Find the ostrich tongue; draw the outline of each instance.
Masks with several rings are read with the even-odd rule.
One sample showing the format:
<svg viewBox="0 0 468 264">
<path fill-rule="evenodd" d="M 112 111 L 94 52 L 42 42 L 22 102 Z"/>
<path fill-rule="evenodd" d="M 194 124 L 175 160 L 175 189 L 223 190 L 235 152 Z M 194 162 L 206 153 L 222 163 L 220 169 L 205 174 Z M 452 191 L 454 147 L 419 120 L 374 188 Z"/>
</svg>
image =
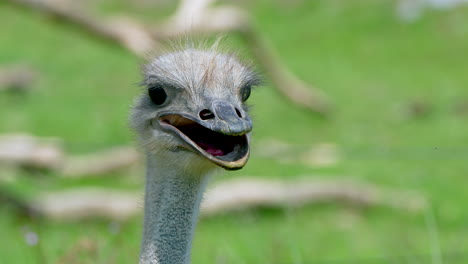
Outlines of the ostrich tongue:
<svg viewBox="0 0 468 264">
<path fill-rule="evenodd" d="M 205 150 L 205 151 L 213 156 L 223 156 L 226 154 L 223 150 L 218 148 L 213 144 L 211 144 L 203 142 L 197 142 L 197 146 L 198 145 Z"/>
<path fill-rule="evenodd" d="M 224 156 L 234 151 L 235 145 L 240 143 L 238 141 L 240 137 L 223 135 L 223 134 L 204 128 L 200 129 L 202 130 L 198 130 L 198 133 L 191 133 L 192 140 L 201 148 L 209 154 L 213 156 Z"/>
</svg>

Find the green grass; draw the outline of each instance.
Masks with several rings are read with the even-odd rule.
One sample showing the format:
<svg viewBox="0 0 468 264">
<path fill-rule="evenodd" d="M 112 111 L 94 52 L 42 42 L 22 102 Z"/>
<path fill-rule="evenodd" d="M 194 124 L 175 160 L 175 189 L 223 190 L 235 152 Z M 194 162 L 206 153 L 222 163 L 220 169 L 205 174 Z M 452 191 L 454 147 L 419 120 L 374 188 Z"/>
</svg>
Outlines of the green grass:
<svg viewBox="0 0 468 264">
<path fill-rule="evenodd" d="M 334 113 L 330 119 L 321 119 L 288 103 L 269 86 L 256 89 L 250 101 L 255 122 L 254 143 L 271 137 L 298 145 L 309 145 L 321 142 L 335 142 L 343 152 L 343 161 L 330 168 L 313 169 L 299 164 L 282 164 L 274 160 L 253 155 L 245 169 L 222 176 L 230 178 L 245 175 L 260 177 L 291 178 L 315 175 L 332 179 L 360 180 L 390 188 L 415 190 L 425 194 L 431 206 L 427 213 L 411 213 L 382 208 L 365 210 L 351 207 L 330 205 L 297 209 L 234 213 L 201 220 L 194 243 L 193 263 L 263 263 L 294 264 L 305 263 L 423 263 L 440 264 L 430 257 L 441 250 L 444 263 L 466 263 L 468 259 L 468 162 L 468 114 L 456 112 L 457 106 L 468 102 L 468 59 L 468 9 L 426 13 L 419 21 L 410 24 L 397 21 L 392 6 L 395 1 L 345 0 L 298 1 L 290 6 L 284 1 L 262 1 L 246 4 L 255 17 L 256 26 L 269 41 L 285 64 L 302 79 L 323 89 L 335 103 Z M 139 60 L 113 44 L 96 40 L 72 26 L 58 24 L 37 13 L 17 8 L 1 3 L 0 64 L 24 61 L 37 68 L 41 76 L 32 93 L 25 96 L 0 93 L 0 132 L 26 132 L 41 136 L 56 136 L 64 139 L 67 152 L 82 153 L 117 145 L 130 145 L 133 137 L 127 126 L 127 113 L 133 97 L 139 93 Z M 78 250 L 75 254 L 76 263 L 136 263 L 141 229 L 141 218 L 135 218 L 118 224 L 119 232 L 111 232 L 109 226 L 117 225 L 105 219 L 71 223 L 52 222 L 31 223 L 17 218 L 8 211 L 0 209 L 0 263 L 56 263 L 84 238 L 93 241 L 96 250 Z M 17 181 L 7 184 L 13 189 L 30 196 L 39 191 L 95 185 L 112 188 L 141 189 L 142 178 L 129 180 L 123 173 L 109 176 L 113 179 L 57 180 L 56 175 L 28 176 L 24 172 Z M 128 11 L 149 21 L 170 11 L 132 6 L 125 2 L 101 1 L 95 12 L 105 14 Z M 40 233 L 40 247 L 30 247 L 25 244 L 23 234 L 27 228 Z M 413 116 L 408 112 L 414 102 L 422 102 L 430 106 L 427 115 Z M 233 36 L 226 44 L 245 50 Z"/>
</svg>

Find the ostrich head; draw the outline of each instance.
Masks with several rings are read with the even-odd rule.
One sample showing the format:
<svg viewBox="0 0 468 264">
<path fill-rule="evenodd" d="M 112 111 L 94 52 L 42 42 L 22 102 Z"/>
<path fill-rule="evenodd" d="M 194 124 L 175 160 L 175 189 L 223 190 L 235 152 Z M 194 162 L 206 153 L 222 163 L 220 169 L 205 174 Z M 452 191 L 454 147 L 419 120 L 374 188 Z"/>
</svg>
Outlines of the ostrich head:
<svg viewBox="0 0 468 264">
<path fill-rule="evenodd" d="M 250 68 L 231 55 L 221 54 L 214 50 L 207 50 L 187 49 L 160 56 L 152 60 L 143 68 L 145 93 L 137 99 L 131 115 L 131 123 L 140 138 L 140 142 L 146 152 L 162 156 L 192 170 L 197 169 L 205 171 L 219 166 L 229 170 L 241 169 L 246 163 L 249 156 L 249 133 L 252 128 L 252 123 L 247 111 L 245 103 L 250 94 L 251 87 L 258 84 L 258 77 Z"/>
</svg>

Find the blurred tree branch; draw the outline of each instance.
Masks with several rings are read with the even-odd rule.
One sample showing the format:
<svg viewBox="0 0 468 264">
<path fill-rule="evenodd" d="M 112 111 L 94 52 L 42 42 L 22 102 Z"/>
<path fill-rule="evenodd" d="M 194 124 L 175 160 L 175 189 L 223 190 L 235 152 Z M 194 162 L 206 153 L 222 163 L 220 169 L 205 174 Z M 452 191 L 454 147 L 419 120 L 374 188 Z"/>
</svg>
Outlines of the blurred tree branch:
<svg viewBox="0 0 468 264">
<path fill-rule="evenodd" d="M 64 154 L 62 148 L 62 141 L 56 138 L 40 138 L 25 134 L 8 134 L 0 136 L 0 165 L 4 164 L 11 165 L 18 167 L 25 167 L 33 169 L 37 169 L 54 170 L 58 169 L 62 166 Z"/>
<path fill-rule="evenodd" d="M 141 56 L 152 49 L 158 47 L 158 43 L 149 36 L 146 29 L 136 21 L 128 18 L 116 18 L 108 20 L 99 19 L 90 15 L 78 5 L 74 2 L 68 1 L 46 0 L 9 0 L 10 2 L 31 8 L 52 16 L 61 21 L 71 23 L 79 26 L 83 29 L 99 37 L 111 40 L 118 43 L 125 48 L 129 50 L 136 55 Z"/>
<path fill-rule="evenodd" d="M 217 184 L 208 191 L 202 204 L 201 216 L 208 216 L 233 211 L 260 208 L 287 208 L 331 202 L 353 205 L 359 207 L 387 207 L 405 211 L 416 212 L 423 210 L 426 206 L 425 199 L 419 194 L 412 192 L 383 190 L 371 185 L 352 182 L 339 182 L 311 180 L 281 181 L 264 180 L 248 178 L 241 178 L 236 180 L 226 181 Z M 93 188 L 82 188 L 62 192 L 46 193 L 36 198 L 30 206 L 45 216 L 53 219 L 72 220 L 85 218 L 102 217 L 114 219 L 125 219 L 140 213 L 142 200 L 141 194 L 122 192 Z"/>
<path fill-rule="evenodd" d="M 381 206 L 413 211 L 417 211 L 425 207 L 425 200 L 418 194 L 403 192 L 391 192 L 366 184 L 343 181 L 338 182 L 310 180 L 300 180 L 291 182 L 243 178 L 220 183 L 209 191 L 202 207 L 203 214 L 209 215 L 221 212 L 262 207 L 293 207 L 316 203 L 333 202 L 349 204 L 364 207 L 376 207 Z M 54 170 L 58 174 L 64 177 L 80 177 L 88 175 L 95 176 L 109 172 L 126 168 L 135 164 L 140 160 L 140 154 L 130 147 L 114 148 L 90 154 L 77 156 L 67 156 L 62 148 L 61 140 L 50 138 L 39 138 L 28 135 L 5 135 L 0 137 L 0 165 L 5 164 L 38 169 Z M 46 193 L 30 201 L 24 200 L 20 197 L 12 194 L 8 189 L 0 188 L 0 200 L 24 213 L 41 215 L 47 217 L 60 219 L 93 217 L 126 218 L 136 214 L 140 211 L 141 195 L 133 193 L 126 193 L 101 189 L 75 189 L 62 192 Z M 276 152 L 287 152 L 290 147 L 280 148 Z"/>
<path fill-rule="evenodd" d="M 93 34 L 116 42 L 138 56 L 144 56 L 161 46 L 161 42 L 173 38 L 202 33 L 212 34 L 230 32 L 237 32 L 245 41 L 254 56 L 274 86 L 282 96 L 299 106 L 323 115 L 329 114 L 330 104 L 328 99 L 321 91 L 307 84 L 286 69 L 258 31 L 253 28 L 249 15 L 241 9 L 233 6 L 210 6 L 217 0 L 182 0 L 174 15 L 151 29 L 133 19 L 123 17 L 104 20 L 91 16 L 74 3 L 67 1 L 47 0 L 8 0 L 11 2 L 32 8 L 53 16 L 63 21 L 75 24 Z"/>
<path fill-rule="evenodd" d="M 0 135 L 0 165 L 8 165 L 16 167 L 53 171 L 64 177 L 72 178 L 101 175 L 107 173 L 127 168 L 137 163 L 140 157 L 139 153 L 132 147 L 116 147 L 102 151 L 83 155 L 67 155 L 64 150 L 62 140 L 57 138 L 49 138 L 37 137 L 26 134 L 7 134 L 5 135 Z"/>
</svg>

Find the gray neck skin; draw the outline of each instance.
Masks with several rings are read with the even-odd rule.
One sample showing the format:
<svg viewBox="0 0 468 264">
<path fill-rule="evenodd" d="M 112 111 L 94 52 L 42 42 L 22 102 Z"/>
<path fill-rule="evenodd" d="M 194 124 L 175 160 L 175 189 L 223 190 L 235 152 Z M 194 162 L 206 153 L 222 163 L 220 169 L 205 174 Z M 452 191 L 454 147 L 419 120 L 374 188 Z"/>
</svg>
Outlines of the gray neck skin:
<svg viewBox="0 0 468 264">
<path fill-rule="evenodd" d="M 197 219 L 202 196 L 208 177 L 200 172 L 189 172 L 181 166 L 184 162 L 178 159 L 171 157 L 162 158 L 149 154 L 147 162 L 146 189 L 145 200 L 144 222 L 142 248 L 140 255 L 140 264 L 186 264 L 190 263 L 190 253 L 193 234 Z"/>
</svg>

